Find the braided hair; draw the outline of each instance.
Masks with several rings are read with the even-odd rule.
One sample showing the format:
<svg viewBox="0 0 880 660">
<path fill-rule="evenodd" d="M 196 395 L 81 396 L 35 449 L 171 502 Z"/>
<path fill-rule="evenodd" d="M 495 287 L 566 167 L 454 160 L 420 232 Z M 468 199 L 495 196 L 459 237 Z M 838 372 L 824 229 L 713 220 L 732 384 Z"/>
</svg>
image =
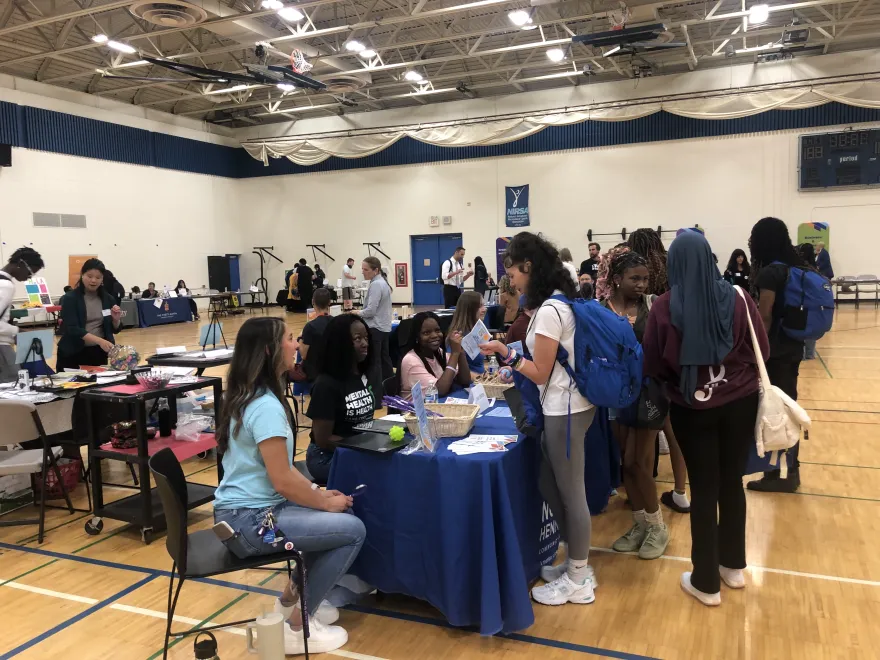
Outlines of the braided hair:
<svg viewBox="0 0 880 660">
<path fill-rule="evenodd" d="M 431 319 L 435 320 L 442 330 L 439 317 L 434 312 L 420 312 L 413 317 L 409 335 L 403 350 L 402 355 L 407 355 L 410 351 L 414 351 L 421 361 L 429 375 L 434 373 L 420 349 L 420 337 L 423 325 L 426 320 Z M 447 365 L 446 354 L 444 348 L 446 345 L 446 335 L 444 332 L 440 348 L 434 353 L 433 358 L 436 359 L 442 369 L 445 370 Z"/>
<path fill-rule="evenodd" d="M 646 291 L 647 295 L 660 295 L 668 291 L 667 266 L 667 251 L 661 240 L 660 236 L 655 230 L 648 228 L 640 228 L 630 234 L 627 243 L 630 248 L 644 257 L 647 263 L 649 274 L 648 286 Z"/>
<path fill-rule="evenodd" d="M 611 266 L 615 259 L 623 255 L 631 252 L 630 248 L 624 244 L 620 244 L 611 249 L 605 254 L 600 256 L 597 279 L 595 288 L 597 300 L 601 301 L 610 297 L 613 292 Z"/>
<path fill-rule="evenodd" d="M 749 247 L 752 259 L 751 287 L 753 295 L 757 293 L 757 283 L 759 275 L 761 269 L 775 262 L 780 262 L 790 267 L 811 269 L 792 244 L 787 226 L 782 220 L 774 217 L 764 217 L 753 226 L 749 240 Z"/>
</svg>

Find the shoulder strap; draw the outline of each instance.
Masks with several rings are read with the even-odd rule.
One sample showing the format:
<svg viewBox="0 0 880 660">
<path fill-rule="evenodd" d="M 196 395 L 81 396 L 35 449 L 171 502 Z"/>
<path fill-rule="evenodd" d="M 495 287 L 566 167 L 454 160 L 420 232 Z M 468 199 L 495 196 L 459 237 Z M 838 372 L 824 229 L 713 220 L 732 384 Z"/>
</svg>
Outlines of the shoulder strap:
<svg viewBox="0 0 880 660">
<path fill-rule="evenodd" d="M 643 294 L 646 304 L 649 313 L 655 300 L 658 296 L 651 294 Z"/>
<path fill-rule="evenodd" d="M 756 358 L 762 389 L 765 392 L 770 391 L 771 385 L 764 360 L 753 324 L 745 295 L 741 287 L 735 286 L 736 291 L 743 300 L 750 333 L 753 350 Z"/>
</svg>

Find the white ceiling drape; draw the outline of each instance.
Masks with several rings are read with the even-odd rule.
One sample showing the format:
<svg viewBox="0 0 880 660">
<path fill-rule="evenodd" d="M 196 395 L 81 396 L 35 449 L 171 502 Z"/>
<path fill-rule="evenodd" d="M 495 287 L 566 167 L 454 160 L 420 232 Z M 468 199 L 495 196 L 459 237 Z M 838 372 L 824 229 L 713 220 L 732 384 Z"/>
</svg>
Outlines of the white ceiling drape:
<svg viewBox="0 0 880 660">
<path fill-rule="evenodd" d="M 880 81 L 863 81 L 826 84 L 810 87 L 784 88 L 743 94 L 713 95 L 705 97 L 579 109 L 493 120 L 422 128 L 408 127 L 377 133 L 356 134 L 323 138 L 317 137 L 270 139 L 247 142 L 242 145 L 251 156 L 267 165 L 269 158 L 287 158 L 296 164 L 308 166 L 317 164 L 333 156 L 344 158 L 362 158 L 384 150 L 405 136 L 434 146 L 451 147 L 500 145 L 527 137 L 549 126 L 562 126 L 588 121 L 628 121 L 663 111 L 688 118 L 710 120 L 737 119 L 776 109 L 798 110 L 833 102 L 867 108 L 880 108 Z"/>
</svg>

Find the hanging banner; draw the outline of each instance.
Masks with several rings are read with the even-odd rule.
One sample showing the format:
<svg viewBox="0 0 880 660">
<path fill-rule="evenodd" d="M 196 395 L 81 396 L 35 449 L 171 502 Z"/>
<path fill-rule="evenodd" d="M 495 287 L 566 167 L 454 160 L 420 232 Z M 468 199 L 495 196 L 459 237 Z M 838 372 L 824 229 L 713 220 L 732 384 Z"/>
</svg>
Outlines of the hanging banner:
<svg viewBox="0 0 880 660">
<path fill-rule="evenodd" d="M 507 227 L 525 227 L 530 225 L 529 200 L 529 184 L 521 186 L 509 186 L 505 187 L 505 197 L 506 201 L 505 210 L 505 219 Z"/>
<path fill-rule="evenodd" d="M 496 239 L 496 261 L 497 279 L 499 280 L 505 273 L 504 261 L 503 256 L 512 237 L 500 237 Z"/>
</svg>

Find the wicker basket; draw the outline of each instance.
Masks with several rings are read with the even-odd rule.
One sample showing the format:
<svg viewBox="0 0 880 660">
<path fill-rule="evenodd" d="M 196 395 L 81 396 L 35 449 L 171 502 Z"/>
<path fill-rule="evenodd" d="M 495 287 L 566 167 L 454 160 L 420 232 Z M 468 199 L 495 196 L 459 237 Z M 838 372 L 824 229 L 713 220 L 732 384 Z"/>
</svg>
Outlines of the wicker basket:
<svg viewBox="0 0 880 660">
<path fill-rule="evenodd" d="M 469 404 L 431 403 L 426 405 L 426 409 L 443 415 L 443 417 L 429 417 L 436 438 L 462 437 L 468 435 L 475 422 L 480 406 Z M 404 416 L 410 435 L 418 436 L 418 422 L 414 414 L 409 413 Z"/>
<path fill-rule="evenodd" d="M 513 383 L 489 383 L 491 384 L 483 383 L 484 389 L 488 398 L 503 399 L 505 391 L 514 386 Z"/>
</svg>

